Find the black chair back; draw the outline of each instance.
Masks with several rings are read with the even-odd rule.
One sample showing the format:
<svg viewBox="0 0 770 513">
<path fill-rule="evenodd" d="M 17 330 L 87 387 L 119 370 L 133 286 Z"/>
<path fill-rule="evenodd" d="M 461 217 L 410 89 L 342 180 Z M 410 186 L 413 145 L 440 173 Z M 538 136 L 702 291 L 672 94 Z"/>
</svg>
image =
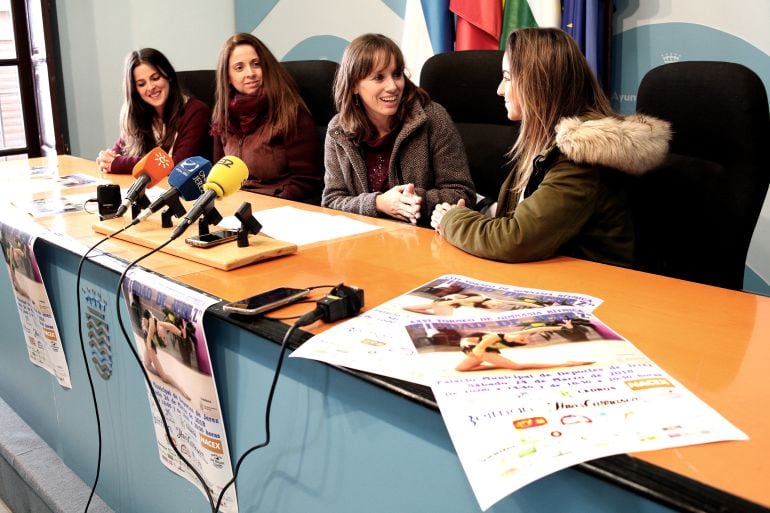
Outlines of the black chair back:
<svg viewBox="0 0 770 513">
<path fill-rule="evenodd" d="M 427 90 L 433 100 L 446 108 L 455 123 L 465 146 L 471 173 L 477 192 L 496 201 L 502 183 L 511 170 L 506 155 L 517 138 L 519 124 L 508 120 L 503 101 L 496 93 L 501 77 L 502 50 L 469 50 L 443 53 L 432 56 L 424 63 L 420 76 L 420 86 Z"/>
<path fill-rule="evenodd" d="M 298 86 L 300 94 L 308 107 L 315 121 L 317 126 L 325 128 L 330 120 L 336 113 L 333 98 L 332 87 L 334 76 L 338 67 L 337 62 L 322 60 L 304 60 L 300 61 L 289 61 L 281 63 L 294 79 Z M 213 109 L 216 97 L 216 70 L 177 71 L 183 90 L 207 104 Z"/>
<path fill-rule="evenodd" d="M 770 169 L 762 152 L 770 139 L 770 122 L 767 94 L 759 77 L 747 67 L 735 63 L 690 61 L 668 64 L 652 69 L 642 78 L 637 97 L 637 111 L 671 121 L 673 133 L 670 156 L 662 166 L 638 179 L 631 190 L 637 237 L 637 269 L 738 290 L 742 289 L 745 264 L 750 243 L 770 182 Z"/>
<path fill-rule="evenodd" d="M 215 98 L 215 70 L 193 70 L 191 71 L 177 71 L 177 78 L 183 91 L 187 94 L 205 103 L 209 108 L 213 109 Z M 213 155 L 213 138 L 207 137 L 204 147 L 200 148 L 200 156 L 205 158 L 211 160 Z"/>
<path fill-rule="evenodd" d="M 336 72 L 339 66 L 336 62 L 325 60 L 301 60 L 281 62 L 285 68 L 294 79 L 299 89 L 300 94 L 314 119 L 320 148 L 318 165 L 320 169 L 324 170 L 324 147 L 328 124 L 331 119 L 336 113 L 333 95 L 333 83 Z M 320 196 L 305 200 L 309 203 L 320 204 L 321 198 Z"/>
<path fill-rule="evenodd" d="M 322 148 L 328 123 L 336 113 L 333 95 L 333 80 L 339 66 L 336 62 L 325 60 L 301 60 L 299 61 L 287 61 L 282 63 L 286 70 L 291 74 L 298 86 L 301 95 L 312 115 L 318 129 Z"/>
<path fill-rule="evenodd" d="M 177 76 L 180 82 L 183 91 L 207 104 L 212 110 L 215 102 L 216 84 L 216 79 L 215 70 L 192 70 L 190 71 L 178 71 Z"/>
</svg>

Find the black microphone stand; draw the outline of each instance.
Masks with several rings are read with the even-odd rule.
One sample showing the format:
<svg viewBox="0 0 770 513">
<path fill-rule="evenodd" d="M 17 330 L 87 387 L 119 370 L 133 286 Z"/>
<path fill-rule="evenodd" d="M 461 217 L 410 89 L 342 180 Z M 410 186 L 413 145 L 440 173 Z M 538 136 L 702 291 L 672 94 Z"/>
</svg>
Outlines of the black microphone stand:
<svg viewBox="0 0 770 513">
<path fill-rule="evenodd" d="M 198 235 L 201 236 L 210 234 L 209 225 L 213 224 L 215 225 L 221 222 L 222 218 L 221 214 L 217 210 L 214 205 L 213 201 L 205 205 L 203 214 L 198 221 Z"/>
<path fill-rule="evenodd" d="M 261 231 L 262 225 L 252 214 L 252 208 L 250 202 L 244 202 L 236 211 L 234 215 L 241 223 L 241 227 L 238 229 L 237 236 L 238 234 L 237 243 L 238 247 L 249 247 L 249 242 L 248 237 L 250 233 L 257 235 Z"/>
<path fill-rule="evenodd" d="M 161 224 L 162 228 L 169 228 L 173 227 L 172 217 L 182 218 L 187 212 L 180 200 L 178 195 L 174 195 L 173 199 L 168 200 L 166 209 L 161 214 Z"/>
<path fill-rule="evenodd" d="M 131 218 L 136 219 L 140 212 L 149 206 L 150 202 L 146 195 L 144 190 L 131 205 Z"/>
<path fill-rule="evenodd" d="M 261 231 L 262 225 L 252 214 L 252 208 L 250 202 L 245 202 L 235 211 L 234 216 L 240 221 L 241 225 L 237 231 L 237 243 L 238 247 L 249 247 L 249 242 L 248 238 L 249 234 L 257 234 Z M 210 233 L 209 226 L 218 224 L 222 219 L 221 215 L 214 206 L 213 202 L 205 207 L 204 212 L 198 221 L 198 236 L 200 237 Z"/>
</svg>

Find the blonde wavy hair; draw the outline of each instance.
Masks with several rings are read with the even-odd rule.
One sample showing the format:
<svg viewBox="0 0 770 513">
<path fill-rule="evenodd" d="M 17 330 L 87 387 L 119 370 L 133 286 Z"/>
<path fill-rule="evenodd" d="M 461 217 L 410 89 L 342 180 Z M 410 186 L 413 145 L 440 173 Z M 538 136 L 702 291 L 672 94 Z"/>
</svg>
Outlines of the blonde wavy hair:
<svg viewBox="0 0 770 513">
<path fill-rule="evenodd" d="M 517 92 L 522 112 L 521 128 L 518 137 L 508 155 L 515 164 L 516 177 L 512 190 L 517 194 L 524 189 L 532 174 L 534 159 L 554 145 L 555 127 L 561 118 L 573 116 L 588 118 L 601 118 L 615 115 L 607 97 L 574 39 L 563 30 L 552 28 L 524 28 L 512 32 L 507 39 L 505 52 L 510 64 L 509 73 L 512 87 Z"/>
</svg>

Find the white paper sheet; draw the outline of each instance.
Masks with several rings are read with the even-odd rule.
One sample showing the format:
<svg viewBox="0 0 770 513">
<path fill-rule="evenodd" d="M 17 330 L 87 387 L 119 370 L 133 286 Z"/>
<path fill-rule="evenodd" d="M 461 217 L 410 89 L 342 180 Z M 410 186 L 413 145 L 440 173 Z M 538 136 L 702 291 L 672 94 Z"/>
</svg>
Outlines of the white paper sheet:
<svg viewBox="0 0 770 513">
<path fill-rule="evenodd" d="M 313 212 L 288 206 L 284 206 L 271 209 L 262 210 L 254 213 L 254 217 L 262 224 L 262 233 L 276 239 L 301 245 L 354 235 L 380 229 L 380 227 L 353 219 L 343 215 L 331 215 L 319 212 Z M 230 215 L 218 224 L 224 228 L 237 229 L 240 225 L 240 221 Z"/>
</svg>

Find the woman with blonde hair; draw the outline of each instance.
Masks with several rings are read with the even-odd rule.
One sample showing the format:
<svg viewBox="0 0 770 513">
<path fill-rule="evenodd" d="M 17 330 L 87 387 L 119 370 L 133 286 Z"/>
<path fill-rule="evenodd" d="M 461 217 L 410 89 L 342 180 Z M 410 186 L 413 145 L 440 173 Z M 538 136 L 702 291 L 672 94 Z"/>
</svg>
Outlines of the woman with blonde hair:
<svg viewBox="0 0 770 513">
<path fill-rule="evenodd" d="M 214 160 L 226 155 L 239 156 L 249 168 L 249 176 L 242 188 L 248 191 L 299 201 L 318 201 L 322 185 L 322 171 L 320 167 L 320 146 L 314 121 L 299 93 L 296 83 L 261 40 L 248 33 L 239 33 L 229 37 L 220 50 L 216 74 L 216 100 L 212 121 L 212 134 L 214 138 Z"/>
<path fill-rule="evenodd" d="M 374 217 L 385 216 L 415 224 L 428 225 L 430 213 L 438 203 L 463 201 L 471 204 L 476 198 L 462 141 L 450 117 L 444 108 L 430 100 L 428 93 L 411 82 L 406 75 L 403 53 L 391 39 L 379 34 L 365 34 L 352 41 L 345 50 L 334 82 L 334 95 L 338 114 L 330 121 L 325 144 L 325 186 L 322 198 L 322 206 Z"/>
<path fill-rule="evenodd" d="M 459 205 L 441 204 L 434 210 L 431 224 L 452 244 L 475 256 L 508 262 L 520 262 L 544 259 L 560 254 L 616 265 L 630 266 L 633 260 L 634 232 L 626 195 L 627 176 L 641 174 L 660 164 L 667 154 L 670 129 L 668 122 L 641 115 L 622 117 L 615 114 L 582 53 L 570 35 L 558 29 L 528 28 L 512 32 L 508 39 L 502 63 L 502 79 L 496 93 L 504 98 L 509 120 L 521 120 L 521 130 L 509 154 L 515 166 L 500 190 L 495 217 L 490 218 Z"/>
</svg>

